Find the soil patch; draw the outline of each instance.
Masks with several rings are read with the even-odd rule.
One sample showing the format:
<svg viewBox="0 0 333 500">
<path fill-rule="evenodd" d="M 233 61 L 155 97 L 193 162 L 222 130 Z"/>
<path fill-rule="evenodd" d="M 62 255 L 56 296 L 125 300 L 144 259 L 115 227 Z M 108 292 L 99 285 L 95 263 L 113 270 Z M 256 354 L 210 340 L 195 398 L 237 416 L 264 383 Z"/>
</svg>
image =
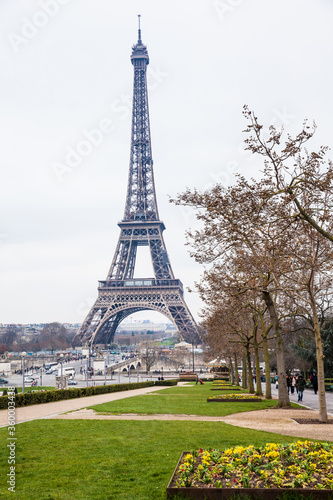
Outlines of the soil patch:
<svg viewBox="0 0 333 500">
<path fill-rule="evenodd" d="M 325 423 L 320 421 L 317 419 L 306 419 L 302 418 L 298 419 L 299 418 L 294 418 L 293 420 L 300 424 L 312 424 L 310 425 L 316 424 L 325 425 L 329 424 L 333 424 L 333 419 L 330 419 L 326 422 Z"/>
</svg>

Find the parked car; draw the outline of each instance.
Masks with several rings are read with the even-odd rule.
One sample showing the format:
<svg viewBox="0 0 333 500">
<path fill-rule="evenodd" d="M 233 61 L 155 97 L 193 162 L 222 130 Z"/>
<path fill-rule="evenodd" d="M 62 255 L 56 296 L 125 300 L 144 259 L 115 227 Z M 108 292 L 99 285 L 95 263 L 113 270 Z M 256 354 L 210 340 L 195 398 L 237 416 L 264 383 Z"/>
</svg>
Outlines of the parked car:
<svg viewBox="0 0 333 500">
<path fill-rule="evenodd" d="M 2 378 L 0 378 L 0 385 L 4 385 L 9 383 L 8 382 L 6 379 Z"/>
<path fill-rule="evenodd" d="M 68 381 L 68 385 L 77 385 L 77 381 L 70 379 Z"/>
<path fill-rule="evenodd" d="M 47 374 L 53 374 L 53 370 L 48 370 L 44 373 Z"/>
<path fill-rule="evenodd" d="M 26 383 L 30 383 L 34 382 L 34 378 L 29 376 L 25 376 L 27 377 L 24 377 L 24 382 Z"/>
</svg>

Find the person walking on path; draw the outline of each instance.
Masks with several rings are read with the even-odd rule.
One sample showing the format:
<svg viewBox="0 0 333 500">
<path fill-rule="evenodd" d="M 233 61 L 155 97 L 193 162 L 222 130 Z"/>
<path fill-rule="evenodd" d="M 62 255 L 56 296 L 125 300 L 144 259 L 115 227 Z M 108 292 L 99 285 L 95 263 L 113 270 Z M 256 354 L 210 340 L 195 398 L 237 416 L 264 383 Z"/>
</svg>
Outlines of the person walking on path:
<svg viewBox="0 0 333 500">
<path fill-rule="evenodd" d="M 291 392 L 291 394 L 294 394 L 296 384 L 296 380 L 294 376 L 292 376 Z"/>
<path fill-rule="evenodd" d="M 297 382 L 298 394 L 298 401 L 303 401 L 303 394 L 306 384 L 306 383 L 302 375 L 299 375 Z"/>
<path fill-rule="evenodd" d="M 310 379 L 314 390 L 314 394 L 317 394 L 318 390 L 318 380 L 316 372 L 313 372 L 313 373 Z"/>
</svg>

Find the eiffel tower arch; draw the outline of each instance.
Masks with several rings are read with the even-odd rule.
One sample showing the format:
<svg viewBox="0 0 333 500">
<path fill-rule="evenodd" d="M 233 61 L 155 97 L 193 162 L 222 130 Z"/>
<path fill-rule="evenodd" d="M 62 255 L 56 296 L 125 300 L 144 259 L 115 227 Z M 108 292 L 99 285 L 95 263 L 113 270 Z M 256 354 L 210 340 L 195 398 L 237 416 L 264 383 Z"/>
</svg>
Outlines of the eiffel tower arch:
<svg viewBox="0 0 333 500">
<path fill-rule="evenodd" d="M 182 282 L 174 277 L 163 237 L 164 223 L 159 219 L 154 181 L 150 131 L 147 84 L 147 67 L 149 60 L 147 48 L 142 42 L 140 25 L 139 23 L 138 42 L 132 48 L 131 60 L 134 70 L 133 102 L 130 159 L 128 182 L 124 216 L 119 224 L 120 234 L 112 263 L 105 281 L 99 281 L 98 297 L 76 335 L 75 340 L 76 344 L 87 343 L 91 346 L 98 343 L 112 343 L 118 325 L 128 316 L 138 311 L 147 310 L 158 311 L 174 323 L 180 335 L 185 341 L 196 344 L 200 342 L 197 326 L 184 300 Z M 137 249 L 141 246 L 149 247 L 154 274 L 154 278 L 134 278 Z"/>
</svg>

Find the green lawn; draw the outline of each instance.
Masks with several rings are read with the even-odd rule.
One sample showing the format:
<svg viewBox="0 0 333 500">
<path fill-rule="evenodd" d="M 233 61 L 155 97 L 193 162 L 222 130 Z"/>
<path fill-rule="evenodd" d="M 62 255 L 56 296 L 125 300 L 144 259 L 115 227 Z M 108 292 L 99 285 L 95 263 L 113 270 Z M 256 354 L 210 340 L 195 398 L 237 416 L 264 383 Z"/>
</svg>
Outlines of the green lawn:
<svg viewBox="0 0 333 500">
<path fill-rule="evenodd" d="M 277 400 L 263 400 L 259 402 L 244 403 L 240 402 L 232 403 L 207 403 L 207 397 L 219 395 L 218 391 L 211 392 L 212 383 L 208 382 L 203 385 L 193 383 L 187 386 L 169 388 L 149 394 L 125 399 L 93 406 L 93 409 L 99 412 L 104 412 L 116 414 L 125 413 L 141 413 L 152 414 L 156 413 L 175 414 L 190 414 L 212 416 L 224 416 L 233 413 L 270 408 L 277 405 Z M 230 394 L 233 392 L 231 388 L 230 391 L 222 391 L 221 394 Z M 238 390 L 236 394 L 242 394 Z"/>
<path fill-rule="evenodd" d="M 17 439 L 16 493 L 7 492 L 4 475 L 1 480 L 1 498 L 21 499 L 84 500 L 161 500 L 166 498 L 166 487 L 182 451 L 200 448 L 223 448 L 239 444 L 245 446 L 252 444 L 257 445 L 275 441 L 284 442 L 296 441 L 296 438 L 277 436 L 273 434 L 234 427 L 220 422 L 110 421 L 86 421 L 41 420 L 17 425 L 16 435 Z M 0 470 L 4 472 L 7 468 L 7 452 L 4 445 L 1 450 L 0 463 Z M 5 429 L 0 429 L 0 439 L 4 444 L 8 433 Z"/>
<path fill-rule="evenodd" d="M 0 483 L 0 497 L 16 500 L 136 500 L 166 500 L 166 487 L 182 451 L 204 448 L 223 448 L 238 445 L 259 445 L 269 442 L 290 442 L 298 439 L 264 432 L 236 427 L 221 422 L 147 421 L 47 420 L 43 419 L 16 425 L 16 493 L 7 491 L 8 455 L 7 443 L 8 429 L 0 428 L 0 440 L 3 444 L 0 450 L 0 469 L 2 473 Z M 146 413 L 171 412 L 176 413 L 225 414 L 262 408 L 277 403 L 270 401 L 259 403 L 206 403 L 211 383 L 203 386 L 179 387 L 168 388 L 151 395 L 134 397 L 112 404 L 112 411 L 142 411 Z M 99 409 L 106 406 L 111 405 L 99 405 Z M 39 407 L 35 407 L 37 416 Z"/>
</svg>

